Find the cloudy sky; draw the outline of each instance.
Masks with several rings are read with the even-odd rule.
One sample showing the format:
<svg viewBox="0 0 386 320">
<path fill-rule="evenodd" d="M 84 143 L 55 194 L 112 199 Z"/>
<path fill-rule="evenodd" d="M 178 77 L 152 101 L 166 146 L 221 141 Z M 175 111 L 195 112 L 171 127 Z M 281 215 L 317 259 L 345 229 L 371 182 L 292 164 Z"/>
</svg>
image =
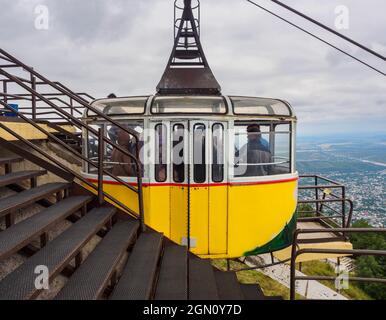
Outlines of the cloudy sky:
<svg viewBox="0 0 386 320">
<path fill-rule="evenodd" d="M 224 94 L 251 95 L 282 98 L 291 102 L 299 116 L 299 130 L 301 135 L 367 132 L 386 132 L 386 78 L 255 7 L 244 0 L 201 0 L 202 12 L 202 41 L 210 64 L 223 89 Z M 58 80 L 66 84 L 75 91 L 84 91 L 101 98 L 111 92 L 121 95 L 153 94 L 164 69 L 172 46 L 173 0 L 0 0 L 0 42 L 2 47 L 53 80 Z M 349 10 L 349 28 L 341 32 L 386 56 L 386 2 L 382 0 L 284 0 L 282 1 L 334 28 L 336 16 L 334 11 L 338 5 L 345 5 Z M 386 63 L 308 23 L 267 0 L 255 0 L 261 4 L 386 72 Z M 35 27 L 37 15 L 35 11 L 38 5 L 46 5 L 49 13 L 49 30 L 40 30 Z"/>
</svg>

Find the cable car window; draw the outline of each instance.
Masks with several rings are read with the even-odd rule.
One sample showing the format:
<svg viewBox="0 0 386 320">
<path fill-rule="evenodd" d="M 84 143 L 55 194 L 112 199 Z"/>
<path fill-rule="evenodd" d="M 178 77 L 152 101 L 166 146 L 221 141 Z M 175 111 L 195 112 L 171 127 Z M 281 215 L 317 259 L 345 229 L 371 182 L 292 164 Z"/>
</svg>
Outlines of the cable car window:
<svg viewBox="0 0 386 320">
<path fill-rule="evenodd" d="M 87 149 L 87 157 L 89 160 L 95 164 L 95 166 L 88 163 L 86 166 L 88 168 L 88 172 L 91 174 L 97 174 L 98 170 L 98 156 L 99 144 L 98 137 L 96 136 L 91 132 L 87 130 L 84 132 L 87 133 L 83 136 L 86 137 Z M 101 124 L 97 124 L 99 125 L 91 125 L 92 128 L 98 131 L 100 129 L 104 130 L 104 126 Z"/>
<path fill-rule="evenodd" d="M 184 127 L 181 123 L 173 126 L 173 180 L 177 183 L 181 183 L 185 181 L 185 172 L 184 149 Z"/>
<path fill-rule="evenodd" d="M 224 128 L 222 124 L 214 124 L 212 128 L 213 145 L 212 148 L 213 157 L 212 170 L 212 182 L 222 182 L 224 179 Z"/>
<path fill-rule="evenodd" d="M 104 169 L 116 176 L 123 177 L 136 177 L 136 166 L 134 160 L 128 155 L 122 152 L 109 143 L 105 143 Z M 124 130 L 112 125 L 99 124 L 97 125 L 92 125 L 95 129 L 103 128 L 106 136 L 115 144 L 116 144 L 131 154 L 136 156 L 136 141 L 134 137 Z M 139 142 L 138 146 L 140 151 L 140 158 L 143 159 L 143 121 L 134 120 L 134 121 L 119 122 L 123 127 L 129 130 L 136 132 L 139 136 Z M 98 163 L 98 138 L 94 136 L 91 132 L 88 132 L 87 139 L 88 158 L 96 164 Z M 94 166 L 88 165 L 89 173 L 96 174 L 97 170 Z M 141 163 L 142 169 L 142 175 L 144 174 L 143 165 Z"/>
<path fill-rule="evenodd" d="M 291 172 L 290 159 L 291 149 L 290 151 L 291 141 L 291 135 L 289 132 L 289 125 L 275 125 L 275 132 L 274 157 L 274 162 L 277 164 L 273 168 L 274 174 L 285 174 Z"/>
<path fill-rule="evenodd" d="M 291 109 L 283 102 L 278 100 L 266 98 L 260 98 L 238 97 L 231 97 L 233 104 L 234 109 L 234 113 L 238 115 L 258 115 L 281 116 L 291 116 L 292 114 Z"/>
<path fill-rule="evenodd" d="M 165 182 L 167 179 L 167 130 L 166 125 L 162 124 L 158 124 L 155 128 L 155 178 L 157 182 Z"/>
<path fill-rule="evenodd" d="M 206 128 L 204 124 L 195 124 L 193 131 L 193 144 L 194 178 L 194 183 L 204 183 L 206 180 L 206 147 L 205 149 L 206 143 Z"/>
<path fill-rule="evenodd" d="M 156 97 L 153 101 L 151 112 L 155 114 L 220 114 L 225 114 L 227 110 L 225 99 L 221 97 Z"/>
<path fill-rule="evenodd" d="M 288 130 L 288 125 L 276 125 L 273 123 L 254 123 L 235 125 L 235 154 L 234 177 L 248 177 L 274 175 L 290 173 L 291 134 Z"/>
<path fill-rule="evenodd" d="M 91 105 L 105 114 L 110 116 L 119 115 L 137 115 L 144 114 L 147 101 L 149 97 L 134 97 L 130 98 L 124 98 L 104 99 L 96 101 Z M 88 111 L 87 115 L 88 117 L 97 115 L 93 111 Z"/>
</svg>

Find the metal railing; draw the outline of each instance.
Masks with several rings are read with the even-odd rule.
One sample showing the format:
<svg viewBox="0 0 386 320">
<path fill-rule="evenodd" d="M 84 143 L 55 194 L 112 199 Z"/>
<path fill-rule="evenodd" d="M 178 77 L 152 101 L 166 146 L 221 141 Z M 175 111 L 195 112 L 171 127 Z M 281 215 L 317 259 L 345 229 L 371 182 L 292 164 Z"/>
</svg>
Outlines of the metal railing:
<svg viewBox="0 0 386 320">
<path fill-rule="evenodd" d="M 305 248 L 300 250 L 299 245 L 300 244 L 314 243 L 316 239 L 318 243 L 328 242 L 328 238 L 310 239 L 299 239 L 299 234 L 325 233 L 329 233 L 332 231 L 328 229 L 297 229 L 294 235 L 291 255 L 290 288 L 290 300 L 296 300 L 296 281 L 300 281 L 315 280 L 319 281 L 324 280 L 335 280 L 339 277 L 329 276 L 302 276 L 296 275 L 296 261 L 299 256 L 306 254 L 327 254 L 336 255 L 359 256 L 381 256 L 386 257 L 386 250 L 376 250 L 342 249 Z M 386 233 L 386 228 L 338 228 L 334 230 L 343 234 L 360 233 Z M 386 279 L 378 278 L 350 277 L 349 281 L 374 282 L 386 284 Z"/>
<path fill-rule="evenodd" d="M 59 82 L 52 82 L 0 48 L 0 61 L 4 60 L 8 63 L 0 66 L 0 80 L 3 84 L 3 91 L 0 95 L 3 99 L 0 103 L 3 107 L 16 115 L 22 120 L 32 126 L 63 147 L 78 159 L 98 169 L 98 185 L 96 186 L 71 169 L 65 166 L 7 127 L 1 123 L 0 127 L 20 141 L 27 145 L 62 169 L 70 173 L 80 181 L 96 191 L 101 203 L 105 197 L 119 207 L 138 218 L 141 222 L 142 229 L 144 229 L 144 212 L 142 182 L 142 166 L 140 162 L 140 143 L 139 136 L 135 131 L 125 127 L 91 105 L 87 99 L 93 98 L 86 94 L 78 95 Z M 46 130 L 40 125 L 43 120 L 49 124 L 52 120 L 46 117 L 39 120 L 39 116 L 56 115 L 65 124 L 71 125 L 81 131 L 97 138 L 100 158 L 97 164 Z M 133 162 L 137 184 L 136 188 L 108 171 L 104 167 L 104 155 L 100 152 L 105 146 L 111 149 L 115 149 L 127 157 Z M 96 118 L 102 120 L 124 132 L 135 141 L 135 155 L 109 139 L 102 131 L 94 128 L 80 119 L 84 110 L 94 113 Z M 110 195 L 103 192 L 103 178 L 105 174 L 137 194 L 138 200 L 138 212 L 135 212 Z M 23 107 L 18 110 L 9 105 L 9 101 L 21 100 L 30 102 L 30 107 Z M 9 83 L 26 93 L 9 94 Z M 10 69 L 15 69 L 19 72 L 27 73 L 27 77 L 9 73 Z M 38 86 L 43 86 L 54 92 L 38 92 Z M 38 107 L 37 102 L 43 102 L 45 107 Z M 65 98 L 71 101 L 66 103 Z M 59 106 L 57 101 L 64 105 Z"/>
<path fill-rule="evenodd" d="M 0 97 L 2 97 L 3 101 L 7 103 L 25 101 L 26 101 L 32 104 L 28 106 L 21 106 L 18 110 L 29 116 L 35 120 L 55 120 L 57 119 L 52 117 L 48 118 L 48 115 L 59 117 L 59 119 L 62 118 L 62 115 L 52 110 L 52 108 L 36 104 L 43 101 L 38 98 L 34 97 L 34 95 L 30 93 L 11 93 L 7 92 L 7 84 L 12 82 L 4 79 L 0 81 L 3 82 L 3 92 L 0 92 Z M 73 116 L 77 116 L 82 117 L 84 111 L 84 107 L 79 105 L 74 105 L 74 101 L 71 97 L 66 102 L 66 95 L 62 93 L 42 93 L 40 94 L 50 101 L 55 101 L 61 104 L 61 109 L 67 109 Z M 94 100 L 94 98 L 84 93 L 75 93 L 80 96 L 84 95 L 88 100 L 84 100 L 89 103 Z"/>
<path fill-rule="evenodd" d="M 305 205 L 309 205 L 314 207 L 312 211 L 302 210 L 298 210 L 298 222 L 316 221 L 329 228 L 336 228 L 334 227 L 346 228 L 350 227 L 352 219 L 353 209 L 353 201 L 346 198 L 346 187 L 343 185 L 330 179 L 316 175 L 303 175 L 299 177 L 299 200 L 298 202 L 300 209 L 302 204 Z M 308 184 L 303 184 L 305 182 Z"/>
</svg>

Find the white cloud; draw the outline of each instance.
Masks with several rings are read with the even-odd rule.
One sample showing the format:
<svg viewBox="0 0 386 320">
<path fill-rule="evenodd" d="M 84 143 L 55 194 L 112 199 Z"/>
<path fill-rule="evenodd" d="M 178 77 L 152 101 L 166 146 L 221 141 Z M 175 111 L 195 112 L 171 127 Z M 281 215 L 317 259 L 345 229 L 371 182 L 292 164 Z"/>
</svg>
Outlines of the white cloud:
<svg viewBox="0 0 386 320">
<path fill-rule="evenodd" d="M 202 40 L 210 64 L 223 89 L 223 93 L 279 97 L 291 102 L 298 114 L 301 132 L 329 130 L 354 129 L 362 122 L 362 126 L 371 130 L 383 130 L 386 117 L 386 79 L 338 52 L 242 0 L 202 0 Z M 98 97 L 104 96 L 111 92 L 123 95 L 149 94 L 153 93 L 165 67 L 172 45 L 173 1 L 157 0 L 61 0 L 0 0 L 0 28 L 7 31 L 0 33 L 2 47 L 54 80 L 59 80 L 78 91 L 86 91 Z M 386 3 L 382 0 L 372 0 L 371 5 L 358 0 L 298 0 L 293 6 L 334 28 L 334 10 L 337 5 L 344 4 L 350 8 L 350 29 L 343 31 L 346 35 L 385 54 L 386 40 L 384 36 Z M 385 63 L 315 27 L 268 1 L 256 0 L 269 8 L 385 71 Z M 47 5 L 50 11 L 51 22 L 49 31 L 39 31 L 34 28 L 34 7 L 37 3 Z"/>
</svg>

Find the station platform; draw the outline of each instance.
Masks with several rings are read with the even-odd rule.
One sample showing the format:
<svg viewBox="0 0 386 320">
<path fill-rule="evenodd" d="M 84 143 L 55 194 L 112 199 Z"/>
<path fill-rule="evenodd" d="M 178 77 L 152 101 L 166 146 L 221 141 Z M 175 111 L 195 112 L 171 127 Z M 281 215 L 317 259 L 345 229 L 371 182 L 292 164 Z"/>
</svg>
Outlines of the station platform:
<svg viewBox="0 0 386 320">
<path fill-rule="evenodd" d="M 311 248 L 314 249 L 338 249 L 353 250 L 353 245 L 348 241 L 333 241 L 334 238 L 338 238 L 336 234 L 332 232 L 330 233 L 318 233 L 314 233 L 302 234 L 299 235 L 299 240 L 306 239 L 306 240 L 313 239 L 326 239 L 326 242 L 306 243 L 302 243 L 298 244 L 298 250 Z M 295 262 L 305 262 L 310 261 L 344 257 L 350 255 L 330 254 L 321 254 L 312 253 L 300 255 Z M 291 258 L 292 246 L 284 249 L 273 253 L 273 256 L 277 259 L 281 261 L 287 260 Z M 299 229 L 327 229 L 323 225 L 316 222 L 298 222 L 297 227 Z"/>
</svg>

